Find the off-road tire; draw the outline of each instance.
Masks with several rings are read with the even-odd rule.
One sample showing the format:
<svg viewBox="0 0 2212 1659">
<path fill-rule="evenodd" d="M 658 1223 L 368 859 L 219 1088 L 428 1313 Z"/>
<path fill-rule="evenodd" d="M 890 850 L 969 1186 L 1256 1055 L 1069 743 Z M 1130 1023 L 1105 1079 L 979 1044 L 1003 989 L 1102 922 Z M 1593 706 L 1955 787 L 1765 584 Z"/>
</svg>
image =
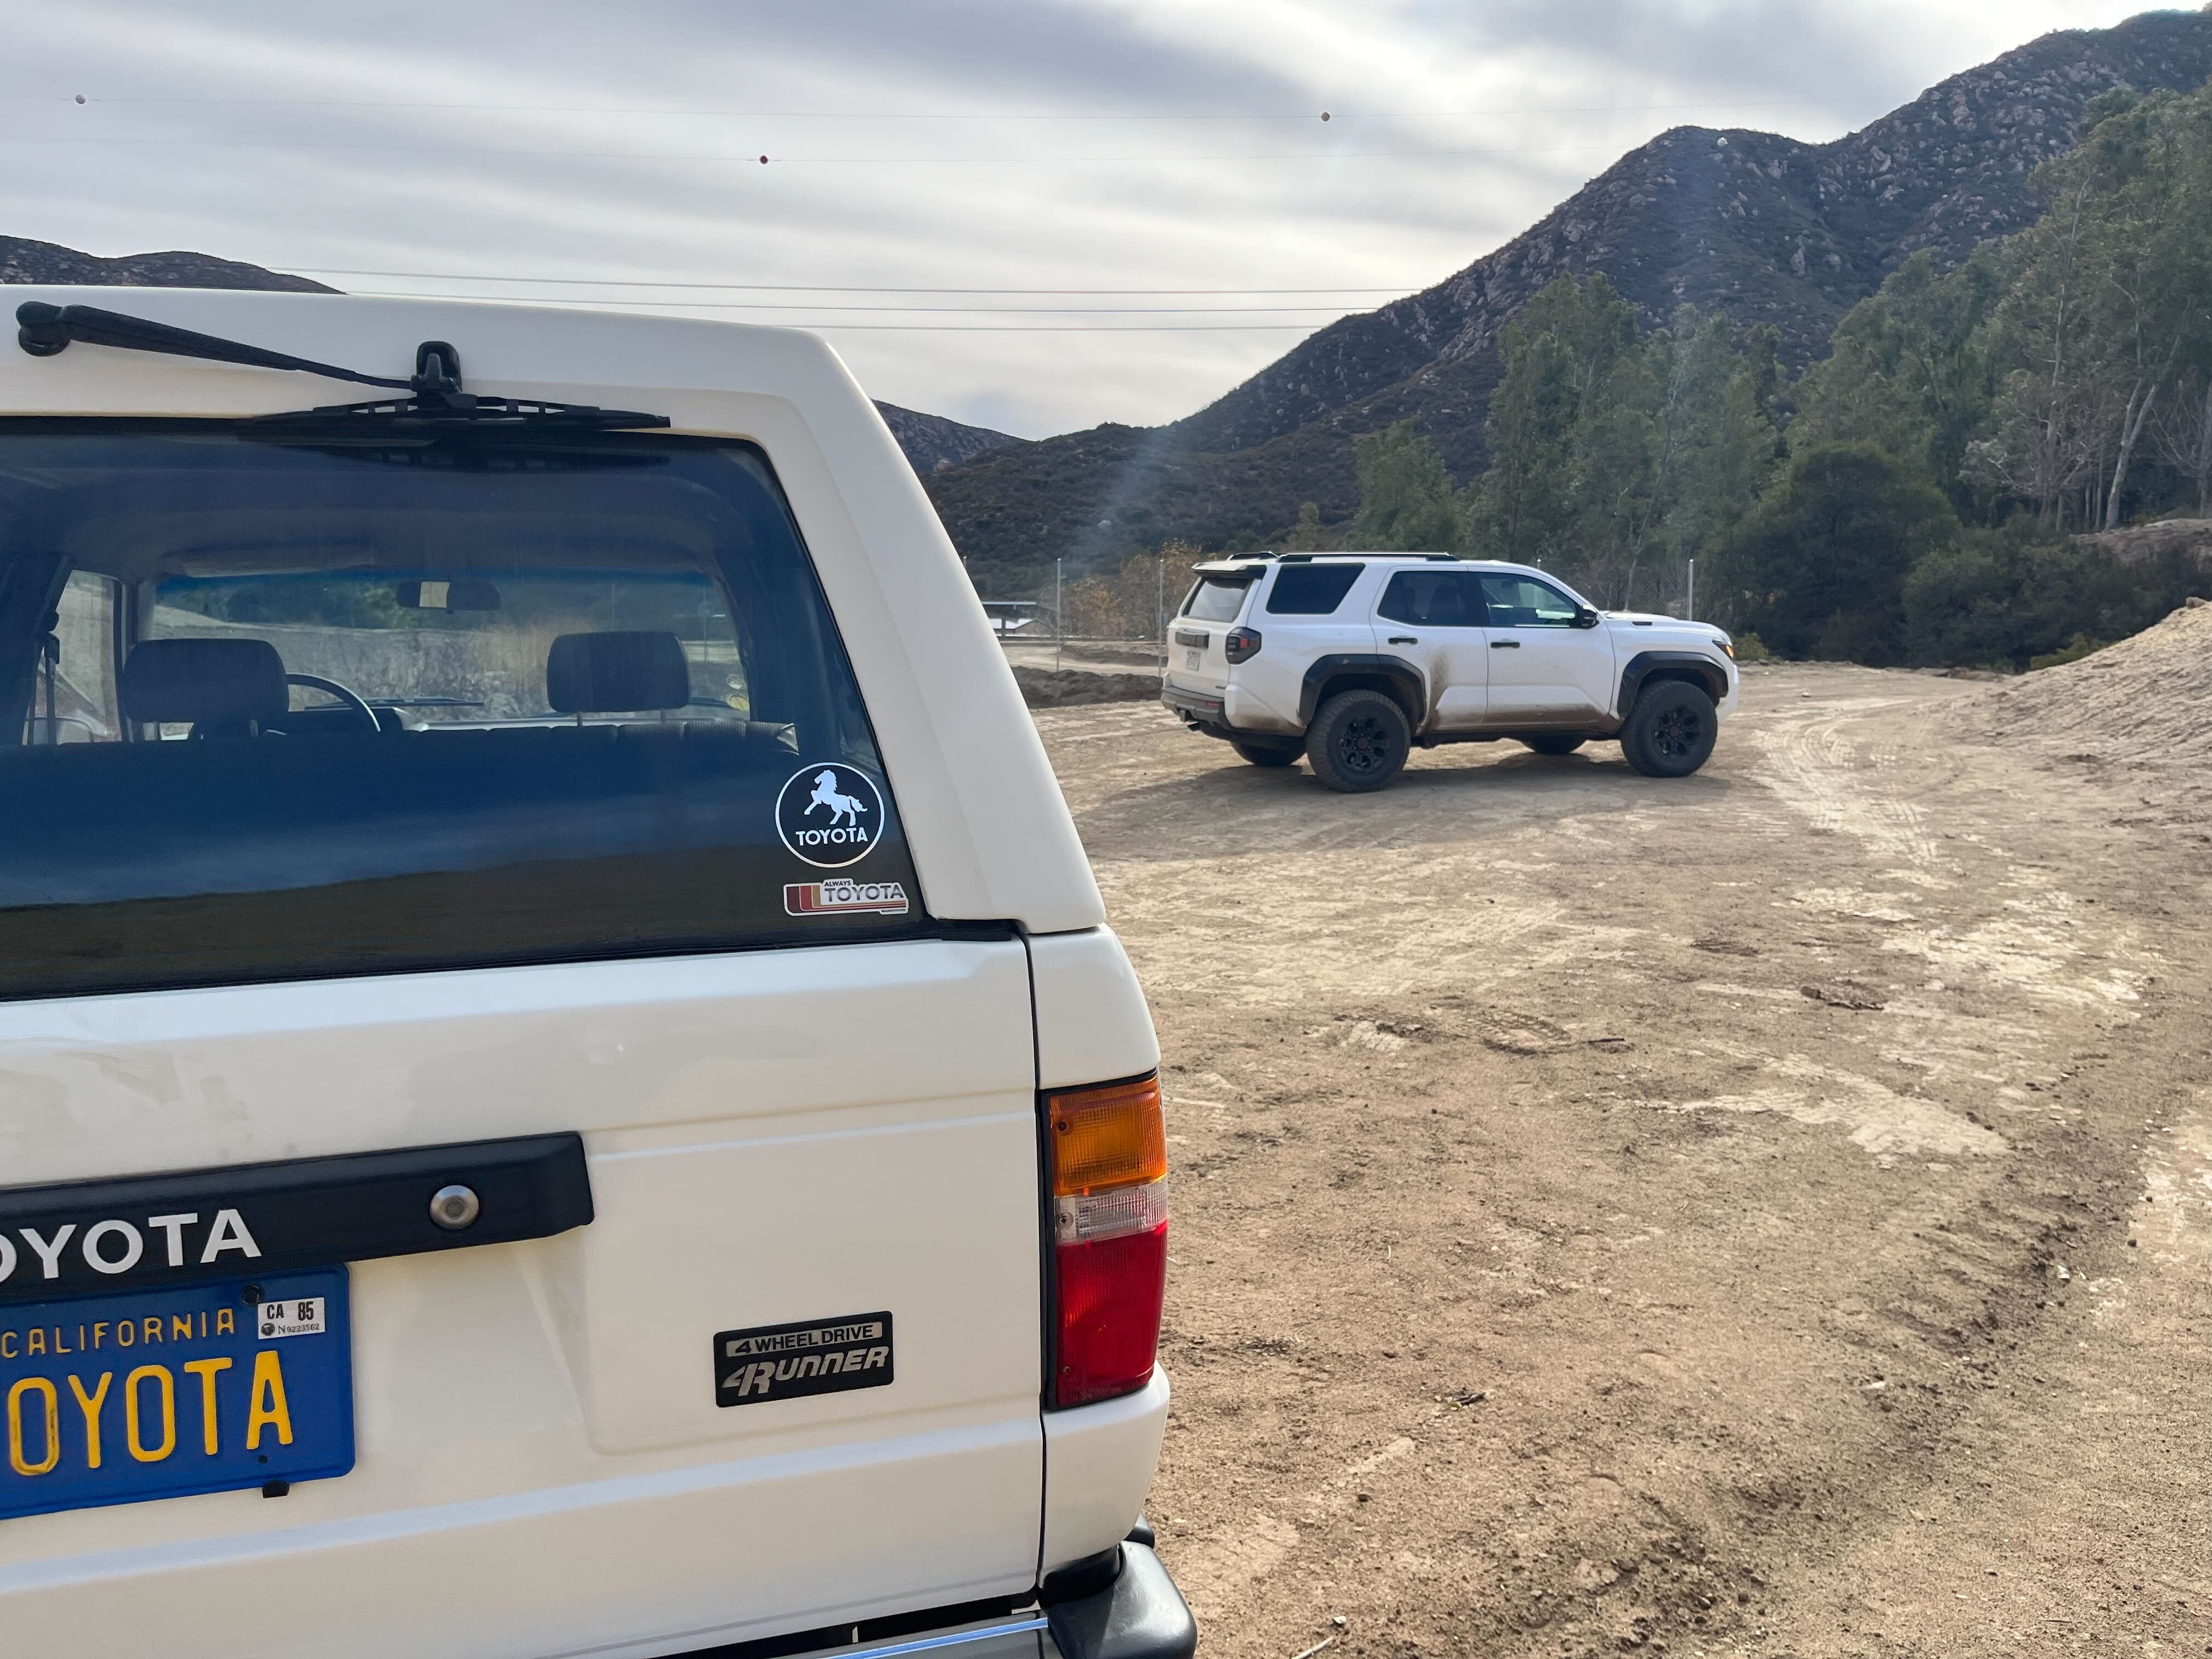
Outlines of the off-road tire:
<svg viewBox="0 0 2212 1659">
<path fill-rule="evenodd" d="M 1293 744 L 1266 744 L 1232 740 L 1230 746 L 1240 758 L 1255 766 L 1272 769 L 1291 766 L 1300 757 L 1301 750 Z"/>
<path fill-rule="evenodd" d="M 1411 731 L 1405 712 L 1390 696 L 1372 690 L 1352 690 L 1333 696 L 1322 705 L 1309 729 L 1305 752 L 1316 777 L 1329 788 L 1344 793 L 1364 793 L 1379 789 L 1391 782 L 1403 768 L 1410 750 Z"/>
<path fill-rule="evenodd" d="M 1683 777 L 1697 771 L 1711 754 L 1717 735 L 1717 720 L 1714 702 L 1702 689 L 1684 682 L 1668 680 L 1648 686 L 1639 696 L 1620 735 L 1623 756 L 1636 771 L 1651 777 Z"/>
<path fill-rule="evenodd" d="M 1582 748 L 1588 740 L 1586 737 L 1569 734 L 1540 734 L 1523 737 L 1517 740 L 1528 749 L 1540 755 L 1557 757 L 1569 755 Z"/>
</svg>

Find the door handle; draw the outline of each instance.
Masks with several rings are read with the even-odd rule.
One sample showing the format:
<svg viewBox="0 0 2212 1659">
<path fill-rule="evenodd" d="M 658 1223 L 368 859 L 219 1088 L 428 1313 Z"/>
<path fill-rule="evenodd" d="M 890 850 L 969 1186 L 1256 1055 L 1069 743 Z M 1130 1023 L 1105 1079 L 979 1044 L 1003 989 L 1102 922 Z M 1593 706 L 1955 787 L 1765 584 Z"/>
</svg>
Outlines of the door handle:
<svg viewBox="0 0 2212 1659">
<path fill-rule="evenodd" d="M 1414 644 L 1419 642 L 1417 636 L 1390 636 L 1386 642 L 1392 644 Z"/>
<path fill-rule="evenodd" d="M 1517 641 L 1492 641 L 1489 647 L 1493 649 L 1515 649 L 1521 648 L 1521 642 Z"/>
</svg>

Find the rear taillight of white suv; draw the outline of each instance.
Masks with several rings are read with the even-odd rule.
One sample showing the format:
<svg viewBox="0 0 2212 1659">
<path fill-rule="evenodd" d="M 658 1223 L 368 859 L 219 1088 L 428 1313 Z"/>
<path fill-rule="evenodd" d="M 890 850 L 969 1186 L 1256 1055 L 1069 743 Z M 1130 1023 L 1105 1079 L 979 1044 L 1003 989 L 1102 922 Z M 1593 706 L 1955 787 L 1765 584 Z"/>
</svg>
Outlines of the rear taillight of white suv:
<svg viewBox="0 0 2212 1659">
<path fill-rule="evenodd" d="M 1224 657 L 1232 665 L 1243 663 L 1257 654 L 1261 648 L 1262 638 L 1258 630 L 1242 626 L 1231 629 L 1224 639 Z"/>
<path fill-rule="evenodd" d="M 1083 1406 L 1144 1388 L 1154 1369 L 1163 1301 L 1168 1230 L 1165 1139 L 1158 1079 L 1149 1078 L 1046 1095 L 1047 1147 L 1053 1205 L 1054 1352 L 1047 1401 L 1053 1407 Z"/>
</svg>

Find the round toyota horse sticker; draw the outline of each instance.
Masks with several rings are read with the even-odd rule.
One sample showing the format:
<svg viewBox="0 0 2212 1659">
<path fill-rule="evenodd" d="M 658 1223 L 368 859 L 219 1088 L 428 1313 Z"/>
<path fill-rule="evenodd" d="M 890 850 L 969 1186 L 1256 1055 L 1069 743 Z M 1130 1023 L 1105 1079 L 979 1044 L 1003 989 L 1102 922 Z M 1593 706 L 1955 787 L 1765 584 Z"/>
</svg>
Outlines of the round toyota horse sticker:
<svg viewBox="0 0 2212 1659">
<path fill-rule="evenodd" d="M 863 773 L 841 763 L 817 763 L 801 769 L 783 787 L 775 806 L 778 831 L 786 847 L 805 862 L 820 868 L 838 868 L 855 863 L 871 851 L 883 830 L 883 801 L 876 785 Z"/>
</svg>

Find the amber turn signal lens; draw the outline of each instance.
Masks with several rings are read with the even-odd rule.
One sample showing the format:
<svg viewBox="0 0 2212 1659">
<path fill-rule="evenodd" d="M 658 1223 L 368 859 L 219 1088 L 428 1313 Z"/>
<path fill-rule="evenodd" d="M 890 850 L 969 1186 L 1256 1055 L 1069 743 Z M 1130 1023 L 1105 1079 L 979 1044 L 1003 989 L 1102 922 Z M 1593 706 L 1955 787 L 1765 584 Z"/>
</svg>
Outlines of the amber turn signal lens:
<svg viewBox="0 0 2212 1659">
<path fill-rule="evenodd" d="M 1168 1170 L 1161 1097 L 1157 1077 L 1136 1081 L 1050 1094 L 1048 1099 L 1054 1195 L 1066 1196 L 1164 1178 Z"/>
</svg>

